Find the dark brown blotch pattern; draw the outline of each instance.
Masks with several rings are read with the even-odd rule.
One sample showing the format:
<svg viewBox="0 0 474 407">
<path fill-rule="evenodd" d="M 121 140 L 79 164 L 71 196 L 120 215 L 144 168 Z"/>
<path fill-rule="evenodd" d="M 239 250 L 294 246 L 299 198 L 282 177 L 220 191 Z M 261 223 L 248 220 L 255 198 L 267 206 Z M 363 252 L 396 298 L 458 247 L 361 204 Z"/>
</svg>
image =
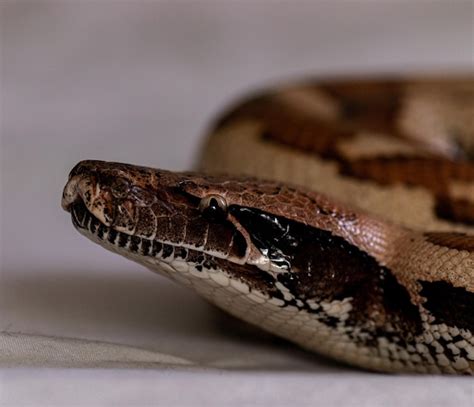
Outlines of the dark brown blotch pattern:
<svg viewBox="0 0 474 407">
<path fill-rule="evenodd" d="M 422 288 L 420 294 L 426 299 L 423 305 L 435 318 L 434 323 L 438 324 L 443 323 L 449 326 L 454 326 L 460 329 L 465 329 L 474 332 L 474 293 L 468 291 L 462 287 L 455 287 L 451 284 L 445 281 L 420 281 Z"/>
<path fill-rule="evenodd" d="M 424 235 L 427 241 L 433 244 L 457 250 L 462 251 L 474 252 L 474 236 L 468 235 L 464 233 L 454 232 L 425 232 Z"/>
</svg>

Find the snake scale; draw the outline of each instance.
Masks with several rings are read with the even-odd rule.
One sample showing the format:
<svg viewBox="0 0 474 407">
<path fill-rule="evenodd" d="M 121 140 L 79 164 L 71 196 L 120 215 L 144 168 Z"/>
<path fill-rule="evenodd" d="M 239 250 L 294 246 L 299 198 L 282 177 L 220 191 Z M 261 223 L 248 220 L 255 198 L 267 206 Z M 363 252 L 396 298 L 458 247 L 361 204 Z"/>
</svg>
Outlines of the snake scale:
<svg viewBox="0 0 474 407">
<path fill-rule="evenodd" d="M 105 247 L 189 287 L 228 313 L 308 349 L 349 364 L 376 371 L 463 374 L 474 374 L 474 78 L 462 77 L 366 79 L 362 78 L 296 82 L 263 91 L 236 104 L 216 121 L 203 146 L 198 172 L 178 173 L 126 164 L 98 161 L 82 161 L 73 168 L 63 192 L 62 207 L 71 213 L 73 225 L 85 236 Z"/>
</svg>

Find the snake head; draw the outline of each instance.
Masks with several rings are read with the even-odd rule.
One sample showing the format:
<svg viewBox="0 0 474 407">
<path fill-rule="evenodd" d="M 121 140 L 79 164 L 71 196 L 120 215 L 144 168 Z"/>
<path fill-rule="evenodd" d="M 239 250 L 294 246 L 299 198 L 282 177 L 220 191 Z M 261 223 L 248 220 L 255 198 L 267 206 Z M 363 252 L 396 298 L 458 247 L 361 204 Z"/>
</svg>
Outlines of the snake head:
<svg viewBox="0 0 474 407">
<path fill-rule="evenodd" d="M 177 173 L 125 164 L 99 161 L 82 161 L 72 169 L 62 195 L 62 207 L 71 214 L 74 225 L 86 235 L 90 235 L 92 225 L 92 234 L 96 237 L 99 230 L 102 238 L 110 243 L 118 233 L 122 234 L 122 240 L 134 240 L 140 246 L 151 247 L 153 243 L 166 244 L 176 248 L 192 249 L 207 254 L 236 261 L 242 263 L 247 247 L 243 237 L 229 219 L 227 201 L 224 194 L 204 182 L 204 178 L 190 173 Z M 196 185 L 201 186 L 198 192 Z"/>
</svg>

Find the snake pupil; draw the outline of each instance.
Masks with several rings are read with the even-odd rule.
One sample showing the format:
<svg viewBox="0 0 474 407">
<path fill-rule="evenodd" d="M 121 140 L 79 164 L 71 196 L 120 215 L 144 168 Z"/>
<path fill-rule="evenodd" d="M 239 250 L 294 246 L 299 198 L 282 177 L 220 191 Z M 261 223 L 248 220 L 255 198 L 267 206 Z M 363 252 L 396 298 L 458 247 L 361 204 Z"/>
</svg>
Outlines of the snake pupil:
<svg viewBox="0 0 474 407">
<path fill-rule="evenodd" d="M 212 195 L 202 199 L 200 206 L 203 215 L 208 221 L 213 222 L 220 222 L 224 221 L 227 217 L 227 205 L 225 201 L 222 197 L 218 196 L 212 196 Z"/>
</svg>

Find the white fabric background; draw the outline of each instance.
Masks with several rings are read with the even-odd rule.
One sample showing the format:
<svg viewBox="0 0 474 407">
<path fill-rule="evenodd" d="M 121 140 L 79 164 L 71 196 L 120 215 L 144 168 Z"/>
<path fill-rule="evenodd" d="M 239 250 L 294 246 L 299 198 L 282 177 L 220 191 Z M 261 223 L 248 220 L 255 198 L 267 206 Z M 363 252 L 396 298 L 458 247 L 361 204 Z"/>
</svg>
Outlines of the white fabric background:
<svg viewBox="0 0 474 407">
<path fill-rule="evenodd" d="M 1 1 L 0 40 L 1 153 L 0 392 L 0 405 L 265 405 L 396 406 L 400 405 L 463 406 L 474 405 L 474 379 L 467 378 L 391 376 L 365 373 L 324 360 L 237 322 L 212 309 L 192 293 L 97 247 L 76 233 L 58 203 L 68 171 L 77 161 L 87 158 L 117 160 L 172 169 L 190 168 L 209 119 L 232 99 L 255 86 L 302 75 L 458 70 L 473 70 L 473 3 L 469 1 L 315 1 L 311 2 L 123 1 Z"/>
</svg>

